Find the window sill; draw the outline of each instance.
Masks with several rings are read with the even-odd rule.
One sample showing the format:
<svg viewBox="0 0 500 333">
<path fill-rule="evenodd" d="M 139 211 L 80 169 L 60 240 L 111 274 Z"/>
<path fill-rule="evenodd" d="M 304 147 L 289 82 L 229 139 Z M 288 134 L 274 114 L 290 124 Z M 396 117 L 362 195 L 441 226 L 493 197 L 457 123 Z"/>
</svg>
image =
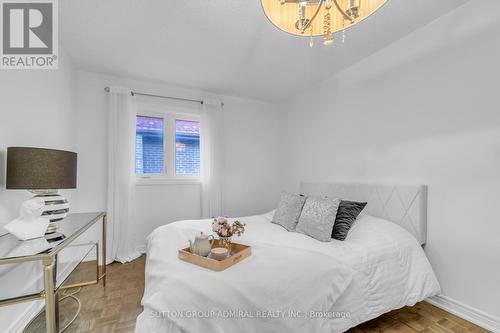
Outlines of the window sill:
<svg viewBox="0 0 500 333">
<path fill-rule="evenodd" d="M 161 185 L 200 185 L 202 181 L 198 178 L 172 178 L 164 177 L 153 176 L 149 177 L 136 177 L 136 186 Z"/>
</svg>

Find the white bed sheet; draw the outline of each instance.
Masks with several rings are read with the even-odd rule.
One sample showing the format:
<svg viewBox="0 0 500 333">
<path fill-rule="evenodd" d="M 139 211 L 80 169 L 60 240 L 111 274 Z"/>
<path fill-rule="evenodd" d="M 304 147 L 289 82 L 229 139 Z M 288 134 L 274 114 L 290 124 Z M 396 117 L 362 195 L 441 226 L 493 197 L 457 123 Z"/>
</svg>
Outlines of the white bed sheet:
<svg viewBox="0 0 500 333">
<path fill-rule="evenodd" d="M 332 332 L 342 332 L 363 322 L 377 317 L 386 312 L 412 304 L 439 293 L 440 287 L 432 269 L 418 241 L 405 230 L 391 222 L 365 215 L 361 215 L 353 226 L 347 238 L 344 242 L 334 240 L 323 243 L 299 233 L 289 232 L 277 225 L 270 223 L 272 213 L 263 215 L 239 218 L 248 225 L 245 234 L 236 241 L 250 244 L 259 243 L 312 251 L 333 257 L 350 268 L 354 274 L 350 283 L 330 309 L 330 313 L 337 313 L 342 317 L 331 319 L 330 326 Z M 181 328 L 169 319 L 154 315 L 157 310 L 145 305 L 143 313 L 137 318 L 136 333 L 163 332 L 190 332 L 185 328 Z M 178 221 L 159 228 L 150 235 L 148 242 L 153 243 L 151 238 L 160 239 L 166 228 L 174 228 L 203 231 L 210 234 L 211 220 Z M 147 289 L 158 287 L 158 281 L 153 278 L 155 266 L 146 264 L 146 293 L 142 304 L 148 304 Z M 165 260 L 173 260 L 166 256 Z M 251 325 L 247 321 L 244 325 Z M 210 309 L 209 303 L 206 309 Z"/>
</svg>

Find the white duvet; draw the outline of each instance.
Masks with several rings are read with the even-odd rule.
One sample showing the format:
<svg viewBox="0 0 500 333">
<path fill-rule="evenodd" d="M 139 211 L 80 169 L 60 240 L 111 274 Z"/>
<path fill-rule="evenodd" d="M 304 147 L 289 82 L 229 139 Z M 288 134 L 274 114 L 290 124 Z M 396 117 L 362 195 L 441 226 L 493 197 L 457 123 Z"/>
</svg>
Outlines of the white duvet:
<svg viewBox="0 0 500 333">
<path fill-rule="evenodd" d="M 439 285 L 424 252 L 414 237 L 405 230 L 390 222 L 365 215 L 360 216 L 350 231 L 346 241 L 320 242 L 300 233 L 290 232 L 270 222 L 272 214 L 240 218 L 247 225 L 245 234 L 236 241 L 252 246 L 252 256 L 221 272 L 215 272 L 180 261 L 177 257 L 177 250 L 182 247 L 199 232 L 210 233 L 211 220 L 181 221 L 158 228 L 148 238 L 145 291 L 142 303 L 145 311 L 137 318 L 136 333 L 163 332 L 341 332 L 394 309 L 413 304 L 439 292 Z"/>
</svg>

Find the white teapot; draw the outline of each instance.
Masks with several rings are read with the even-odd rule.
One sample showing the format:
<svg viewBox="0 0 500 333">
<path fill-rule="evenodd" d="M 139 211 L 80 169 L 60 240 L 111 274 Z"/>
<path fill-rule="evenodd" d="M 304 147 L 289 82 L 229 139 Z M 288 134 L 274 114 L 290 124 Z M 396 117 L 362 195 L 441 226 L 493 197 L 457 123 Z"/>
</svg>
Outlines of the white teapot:
<svg viewBox="0 0 500 333">
<path fill-rule="evenodd" d="M 193 243 L 190 239 L 189 244 L 191 245 L 189 246 L 190 250 L 191 253 L 206 257 L 210 252 L 214 241 L 214 237 L 211 235 L 207 236 L 202 231 L 200 235 L 195 237 L 195 241 Z"/>
</svg>

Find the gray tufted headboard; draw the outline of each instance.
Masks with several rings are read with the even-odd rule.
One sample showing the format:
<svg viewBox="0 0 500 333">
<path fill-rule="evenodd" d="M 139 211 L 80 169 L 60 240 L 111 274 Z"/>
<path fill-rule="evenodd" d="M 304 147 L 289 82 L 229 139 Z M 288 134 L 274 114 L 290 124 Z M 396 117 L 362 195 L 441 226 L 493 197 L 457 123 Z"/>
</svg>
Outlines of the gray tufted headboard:
<svg viewBox="0 0 500 333">
<path fill-rule="evenodd" d="M 422 245 L 426 243 L 427 225 L 427 186 L 423 185 L 393 185 L 373 184 L 330 182 L 301 182 L 300 189 L 300 194 L 309 195 L 335 197 L 345 200 L 369 202 L 363 212 L 372 216 L 385 219 L 395 223 L 401 226 L 410 232 Z"/>
</svg>

